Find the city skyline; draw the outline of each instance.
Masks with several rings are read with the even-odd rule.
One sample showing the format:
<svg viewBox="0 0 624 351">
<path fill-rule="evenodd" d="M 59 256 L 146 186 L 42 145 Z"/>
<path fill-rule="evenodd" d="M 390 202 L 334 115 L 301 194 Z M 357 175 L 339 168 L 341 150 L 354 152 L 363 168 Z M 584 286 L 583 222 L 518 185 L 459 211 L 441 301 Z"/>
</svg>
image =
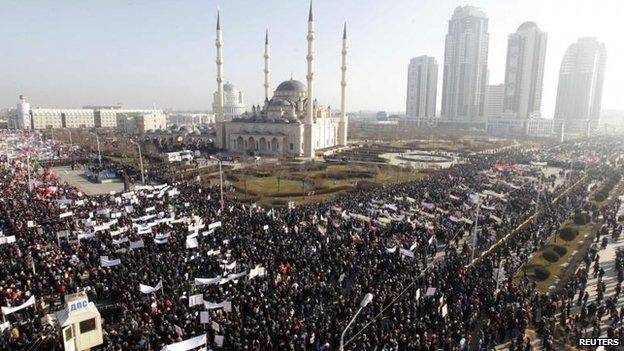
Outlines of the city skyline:
<svg viewBox="0 0 624 351">
<path fill-rule="evenodd" d="M 272 55 L 271 87 L 290 77 L 305 81 L 305 61 L 301 58 L 306 49 L 303 20 L 307 2 L 268 1 L 261 3 L 247 1 L 213 2 L 188 1 L 183 4 L 161 1 L 125 3 L 119 2 L 86 5 L 73 1 L 62 1 L 51 4 L 32 1 L 5 1 L 0 19 L 7 24 L 0 31 L 6 40 L 0 64 L 6 68 L 6 77 L 0 85 L 0 107 L 14 107 L 19 94 L 25 94 L 34 106 L 56 107 L 119 103 L 128 107 L 150 107 L 182 109 L 210 109 L 216 87 L 214 61 L 214 29 L 216 10 L 220 6 L 224 33 L 225 82 L 230 81 L 245 94 L 248 107 L 264 101 L 263 78 L 263 50 L 265 30 L 268 26 L 272 47 L 278 55 Z M 360 2 L 348 1 L 337 3 L 316 0 L 315 19 L 322 24 L 317 34 L 318 57 L 315 63 L 318 80 L 316 96 L 337 111 L 339 107 L 340 36 L 345 19 L 350 27 L 350 85 L 347 110 L 368 110 L 405 111 L 406 64 L 413 57 L 428 55 L 440 62 L 444 60 L 444 39 L 450 17 L 459 1 L 444 1 L 432 8 L 424 2 L 393 1 L 384 5 L 372 1 Z M 545 68 L 542 116 L 553 117 L 559 67 L 566 48 L 581 36 L 594 36 L 606 45 L 611 63 L 624 59 L 624 52 L 614 30 L 623 5 L 615 1 L 604 1 L 599 8 L 582 2 L 554 1 L 544 5 L 532 0 L 521 2 L 472 1 L 468 4 L 481 8 L 489 19 L 489 85 L 504 83 L 507 36 L 525 21 L 534 21 L 549 35 Z M 602 109 L 624 109 L 617 93 L 622 90 L 622 68 L 608 63 L 602 103 Z M 438 90 L 436 111 L 440 110 L 442 91 Z M 438 86 L 442 87 L 443 73 L 438 73 Z"/>
</svg>

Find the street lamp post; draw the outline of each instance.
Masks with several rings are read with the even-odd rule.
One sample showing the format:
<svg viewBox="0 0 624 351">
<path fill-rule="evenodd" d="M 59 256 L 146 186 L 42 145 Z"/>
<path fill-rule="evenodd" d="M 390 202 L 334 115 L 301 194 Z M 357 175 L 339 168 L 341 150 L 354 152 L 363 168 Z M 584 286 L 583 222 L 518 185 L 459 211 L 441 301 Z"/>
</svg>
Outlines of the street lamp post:
<svg viewBox="0 0 624 351">
<path fill-rule="evenodd" d="M 100 145 L 99 136 L 97 133 L 91 132 L 91 134 L 95 135 L 96 139 L 97 148 L 98 154 L 98 162 L 101 169 L 102 164 L 101 161 L 101 156 Z M 70 141 L 71 139 L 71 131 L 70 133 Z M 71 141 L 70 142 L 71 144 Z"/>
<path fill-rule="evenodd" d="M 474 260 L 477 242 L 478 228 L 479 212 L 481 204 L 481 200 L 479 195 L 477 193 L 477 205 L 475 219 L 475 225 L 473 231 L 473 243 L 471 257 L 471 262 Z"/>
<path fill-rule="evenodd" d="M 138 147 L 138 149 L 140 164 L 141 178 L 142 184 L 145 184 L 144 171 L 143 161 L 140 143 L 133 141 L 130 142 L 134 144 Z"/>
<path fill-rule="evenodd" d="M 73 146 L 72 137 L 71 129 L 66 129 L 68 132 L 69 136 L 69 140 L 70 148 Z"/>
<path fill-rule="evenodd" d="M 340 340 L 340 345 L 339 349 L 340 351 L 344 351 L 344 338 L 346 334 L 347 331 L 353 323 L 363 308 L 367 306 L 372 300 L 373 298 L 373 294 L 369 293 L 367 293 L 363 298 L 360 303 L 360 307 L 342 332 Z"/>
<path fill-rule="evenodd" d="M 224 208 L 224 204 L 223 185 L 223 181 L 222 164 L 222 160 L 216 157 L 210 156 L 211 159 L 213 159 L 217 160 L 219 165 L 220 185 L 220 198 L 221 210 L 223 213 Z"/>
</svg>

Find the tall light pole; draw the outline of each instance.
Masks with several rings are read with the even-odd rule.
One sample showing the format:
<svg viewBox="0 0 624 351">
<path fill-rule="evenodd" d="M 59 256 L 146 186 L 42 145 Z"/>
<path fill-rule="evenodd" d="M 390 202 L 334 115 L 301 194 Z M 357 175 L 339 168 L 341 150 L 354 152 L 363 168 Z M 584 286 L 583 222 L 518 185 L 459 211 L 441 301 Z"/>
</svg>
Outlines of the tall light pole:
<svg viewBox="0 0 624 351">
<path fill-rule="evenodd" d="M 223 212 L 224 208 L 224 204 L 223 185 L 223 181 L 222 164 L 222 160 L 216 157 L 212 156 L 209 157 L 212 159 L 217 160 L 219 165 L 220 185 L 220 196 L 221 212 Z"/>
<path fill-rule="evenodd" d="M 373 298 L 373 294 L 369 293 L 367 293 L 363 298 L 360 303 L 360 307 L 359 308 L 348 324 L 343 331 L 341 335 L 339 351 L 344 351 L 344 338 L 346 334 L 347 331 L 353 323 L 363 308 L 367 306 L 372 300 Z"/>
<path fill-rule="evenodd" d="M 101 159 L 100 143 L 98 134 L 93 132 L 90 132 L 90 134 L 92 134 L 96 136 L 96 140 L 98 155 L 98 162 L 100 167 L 102 166 Z M 71 136 L 71 131 L 70 134 Z"/>
<path fill-rule="evenodd" d="M 477 205 L 475 219 L 475 224 L 473 232 L 473 243 L 471 257 L 471 263 L 474 259 L 475 253 L 477 246 L 476 248 L 477 242 L 477 234 L 478 226 L 479 214 L 481 202 L 480 195 L 476 193 L 477 197 Z"/>
<path fill-rule="evenodd" d="M 141 178 L 142 184 L 145 184 L 144 171 L 143 160 L 142 156 L 141 147 L 139 143 L 131 140 L 130 142 L 134 144 L 138 147 L 138 151 L 139 155 L 140 164 Z"/>
<path fill-rule="evenodd" d="M 31 163 L 30 150 L 28 150 L 27 153 L 27 163 L 28 187 L 29 192 L 31 192 L 32 191 L 31 186 Z"/>
<path fill-rule="evenodd" d="M 73 146 L 72 137 L 71 129 L 67 128 L 69 129 L 65 129 L 68 131 L 69 136 L 69 140 L 70 148 Z"/>
</svg>

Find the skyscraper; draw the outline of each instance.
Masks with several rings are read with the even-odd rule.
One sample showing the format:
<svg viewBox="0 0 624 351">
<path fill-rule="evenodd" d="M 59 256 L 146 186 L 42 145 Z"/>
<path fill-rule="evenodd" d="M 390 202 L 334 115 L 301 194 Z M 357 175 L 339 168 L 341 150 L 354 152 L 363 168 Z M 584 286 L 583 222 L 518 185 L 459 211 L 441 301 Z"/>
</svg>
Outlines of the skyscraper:
<svg viewBox="0 0 624 351">
<path fill-rule="evenodd" d="M 505 84 L 499 84 L 497 85 L 488 85 L 486 91 L 485 103 L 486 107 L 486 117 L 488 121 L 501 118 L 503 114 L 504 95 L 505 89 Z"/>
<path fill-rule="evenodd" d="M 566 131 L 575 128 L 581 128 L 589 122 L 595 127 L 599 121 L 606 60 L 606 51 L 604 43 L 598 42 L 595 37 L 585 37 L 579 39 L 568 47 L 563 58 L 560 69 L 555 114 L 556 119 L 566 120 Z"/>
<path fill-rule="evenodd" d="M 436 103 L 438 68 L 435 58 L 427 56 L 422 56 L 411 59 L 408 68 L 407 93 L 406 106 L 406 114 L 407 118 L 416 119 L 420 120 L 424 118 L 434 118 L 436 110 Z"/>
<path fill-rule="evenodd" d="M 507 60 L 506 64 L 505 79 L 504 111 L 517 119 L 526 119 L 532 117 L 540 117 L 541 102 L 546 48 L 547 42 L 547 34 L 539 29 L 535 22 L 525 22 L 519 26 L 518 30 L 508 36 Z"/>
<path fill-rule="evenodd" d="M 442 121 L 454 123 L 468 123 L 483 122 L 485 111 L 484 100 L 487 81 L 487 63 L 489 38 L 488 29 L 488 20 L 484 12 L 473 6 L 461 6 L 456 8 L 453 15 L 448 24 L 448 32 L 446 36 L 441 117 Z"/>
</svg>

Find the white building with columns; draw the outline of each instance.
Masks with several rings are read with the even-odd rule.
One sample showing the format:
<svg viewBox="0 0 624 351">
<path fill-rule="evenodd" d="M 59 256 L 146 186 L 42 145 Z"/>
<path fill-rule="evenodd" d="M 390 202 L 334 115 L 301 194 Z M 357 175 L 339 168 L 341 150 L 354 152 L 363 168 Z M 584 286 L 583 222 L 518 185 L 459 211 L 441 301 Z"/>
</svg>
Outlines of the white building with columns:
<svg viewBox="0 0 624 351">
<path fill-rule="evenodd" d="M 312 158 L 321 151 L 347 145 L 347 127 L 348 123 L 345 109 L 346 103 L 346 68 L 347 43 L 346 24 L 343 30 L 342 42 L 341 83 L 341 105 L 339 114 L 333 114 L 329 107 L 321 106 L 314 97 L 313 81 L 314 75 L 314 44 L 315 36 L 313 15 L 311 5 L 308 20 L 307 49 L 307 84 L 291 79 L 280 83 L 274 91 L 273 96 L 269 96 L 270 86 L 270 47 L 267 33 L 265 40 L 264 65 L 264 86 L 265 100 L 262 105 L 252 106 L 252 110 L 228 121 L 224 109 L 225 103 L 223 77 L 222 34 L 219 15 L 217 17 L 217 37 L 216 41 L 217 55 L 217 92 L 215 108 L 216 120 L 216 147 L 227 151 L 238 153 L 252 153 L 264 155 Z"/>
</svg>

